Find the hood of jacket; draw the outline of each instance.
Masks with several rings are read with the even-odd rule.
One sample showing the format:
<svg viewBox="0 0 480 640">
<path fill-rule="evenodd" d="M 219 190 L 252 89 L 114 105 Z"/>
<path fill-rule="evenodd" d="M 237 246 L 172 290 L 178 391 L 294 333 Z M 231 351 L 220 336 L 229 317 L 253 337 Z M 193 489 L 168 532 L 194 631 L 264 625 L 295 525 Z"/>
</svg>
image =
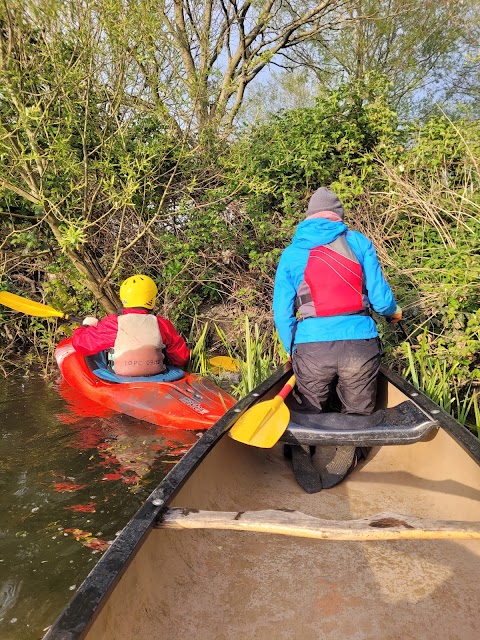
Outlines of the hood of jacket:
<svg viewBox="0 0 480 640">
<path fill-rule="evenodd" d="M 296 248 L 307 249 L 309 250 L 319 246 L 327 244 L 333 241 L 349 229 L 346 224 L 342 222 L 336 222 L 321 218 L 308 218 L 298 225 L 294 237 L 293 235 L 292 243 Z"/>
</svg>

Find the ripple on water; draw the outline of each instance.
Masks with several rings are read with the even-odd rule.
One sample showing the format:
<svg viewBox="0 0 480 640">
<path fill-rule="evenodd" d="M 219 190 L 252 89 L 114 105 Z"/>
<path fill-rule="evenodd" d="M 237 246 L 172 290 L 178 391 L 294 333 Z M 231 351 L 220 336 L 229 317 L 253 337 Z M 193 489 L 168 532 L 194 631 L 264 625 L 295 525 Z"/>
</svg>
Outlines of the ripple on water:
<svg viewBox="0 0 480 640">
<path fill-rule="evenodd" d="M 0 618 L 3 618 L 10 609 L 14 606 L 18 599 L 21 589 L 22 585 L 22 581 L 6 580 L 0 584 Z"/>
</svg>

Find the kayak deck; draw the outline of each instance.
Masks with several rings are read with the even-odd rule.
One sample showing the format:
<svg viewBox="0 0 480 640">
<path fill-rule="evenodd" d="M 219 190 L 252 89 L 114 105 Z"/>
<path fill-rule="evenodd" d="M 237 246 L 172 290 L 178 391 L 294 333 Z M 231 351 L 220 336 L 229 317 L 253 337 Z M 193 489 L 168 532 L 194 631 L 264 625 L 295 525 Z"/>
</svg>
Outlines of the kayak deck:
<svg viewBox="0 0 480 640">
<path fill-rule="evenodd" d="M 417 540 L 356 542 L 315 540 L 279 535 L 232 531 L 152 529 L 86 636 L 90 640 L 126 640 L 130 638 L 189 638 L 233 640 L 239 638 L 316 640 L 345 638 L 352 639 L 405 640 L 410 638 L 474 640 L 480 636 L 480 624 L 475 597 L 480 569 L 480 541 Z M 224 437 L 180 489 L 172 506 L 219 511 L 248 511 L 262 509 L 285 509 L 299 511 L 322 519 L 349 520 L 389 511 L 425 518 L 473 521 L 480 520 L 480 469 L 451 436 L 440 429 L 421 442 L 407 446 L 393 446 L 374 449 L 367 460 L 336 488 L 309 496 L 297 485 L 280 445 L 269 451 L 250 448 Z"/>
</svg>

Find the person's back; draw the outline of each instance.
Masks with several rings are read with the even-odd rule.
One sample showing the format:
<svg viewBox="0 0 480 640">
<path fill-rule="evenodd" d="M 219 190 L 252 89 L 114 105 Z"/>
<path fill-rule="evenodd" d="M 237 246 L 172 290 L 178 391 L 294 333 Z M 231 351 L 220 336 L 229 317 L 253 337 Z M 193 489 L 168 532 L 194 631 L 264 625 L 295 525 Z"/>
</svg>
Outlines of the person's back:
<svg viewBox="0 0 480 640">
<path fill-rule="evenodd" d="M 75 330 L 72 342 L 76 351 L 86 356 L 96 354 L 107 349 L 112 356 L 114 370 L 117 375 L 128 376 L 149 376 L 165 372 L 164 352 L 171 364 L 184 368 L 188 363 L 190 352 L 185 342 L 177 332 L 170 321 L 152 314 L 157 294 L 156 284 L 147 276 L 139 274 L 124 281 L 120 288 L 120 297 L 123 307 L 117 315 L 110 315 L 99 321 L 92 317 L 85 318 L 84 325 Z"/>
<path fill-rule="evenodd" d="M 300 394 L 317 410 L 324 410 L 331 389 L 334 384 L 345 413 L 371 414 L 375 407 L 377 377 L 381 355 L 381 345 L 375 323 L 370 313 L 371 309 L 396 321 L 401 318 L 401 312 L 384 277 L 373 245 L 363 234 L 349 230 L 343 219 L 344 214 L 343 205 L 335 194 L 323 187 L 316 191 L 311 198 L 305 220 L 299 224 L 291 244 L 283 251 L 276 274 L 273 304 L 274 320 L 284 347 L 291 356 Z"/>
</svg>

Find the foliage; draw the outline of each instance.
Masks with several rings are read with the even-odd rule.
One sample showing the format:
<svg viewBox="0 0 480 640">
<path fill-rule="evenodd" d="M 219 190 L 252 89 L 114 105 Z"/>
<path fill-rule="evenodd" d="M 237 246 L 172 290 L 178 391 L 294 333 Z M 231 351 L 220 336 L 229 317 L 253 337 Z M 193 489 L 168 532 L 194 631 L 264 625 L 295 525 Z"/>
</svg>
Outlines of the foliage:
<svg viewBox="0 0 480 640">
<path fill-rule="evenodd" d="M 480 14 L 477 0 L 445 0 L 440 3 L 433 0 L 390 0 L 386 3 L 375 0 L 355 0 L 344 5 L 347 18 L 341 27 L 308 39 L 287 56 L 282 67 L 286 70 L 280 77 L 280 82 L 289 83 L 281 96 L 285 102 L 292 102 L 292 95 L 302 97 L 308 88 L 307 94 L 336 90 L 342 82 L 367 81 L 372 75 L 380 74 L 389 77 L 388 99 L 395 109 L 403 113 L 421 112 L 430 114 L 434 103 L 447 101 L 453 106 L 453 95 L 458 102 L 469 103 L 474 108 L 478 95 L 479 41 Z M 276 77 L 275 87 L 272 80 L 261 92 L 266 98 L 268 108 L 279 83 Z M 290 85 L 293 76 L 297 85 L 292 89 Z"/>
<path fill-rule="evenodd" d="M 386 84 L 381 77 L 366 84 L 362 82 L 341 86 L 338 90 L 318 99 L 315 107 L 291 110 L 274 115 L 269 121 L 253 128 L 241 153 L 244 159 L 243 173 L 248 180 L 249 189 L 267 198 L 268 205 L 280 207 L 286 212 L 297 213 L 302 210 L 307 195 L 319 184 L 338 182 L 346 192 L 339 195 L 352 197 L 362 191 L 362 184 L 374 170 L 373 160 L 375 153 L 381 152 L 387 159 L 394 155 L 398 130 L 396 115 L 390 108 L 386 100 Z M 299 203 L 298 194 L 304 195 Z"/>
<path fill-rule="evenodd" d="M 360 226 L 370 235 L 377 238 L 376 245 L 389 274 L 392 283 L 406 313 L 406 317 L 414 335 L 422 327 L 427 327 L 430 355 L 457 367 L 455 374 L 456 383 L 462 388 L 470 381 L 476 383 L 480 378 L 479 362 L 480 336 L 479 294 L 480 268 L 478 245 L 480 234 L 479 201 L 476 192 L 480 177 L 478 161 L 480 154 L 479 138 L 480 128 L 477 122 L 453 122 L 442 116 L 430 121 L 420 129 L 416 130 L 410 147 L 406 149 L 396 167 L 384 164 L 380 168 L 386 180 L 386 191 L 368 197 L 364 206 L 370 210 L 369 223 Z"/>
<path fill-rule="evenodd" d="M 59 0 L 13 1 L 0 8 L 0 86 L 0 157 L 5 168 L 0 183 L 0 198 L 6 214 L 0 226 L 0 251 L 16 256 L 20 245 L 26 250 L 36 245 L 46 252 L 41 276 L 33 280 L 35 293 L 43 297 L 45 276 L 57 268 L 61 254 L 79 271 L 99 305 L 111 313 L 118 305 L 117 286 L 132 266 L 154 276 L 160 285 L 165 313 L 182 315 L 202 300 L 218 299 L 220 289 L 214 261 L 225 262 L 232 235 L 230 225 L 220 209 L 217 188 L 223 181 L 214 166 L 227 147 L 223 136 L 242 103 L 245 88 L 277 52 L 303 38 L 302 28 L 307 25 L 313 34 L 323 29 L 322 14 L 338 4 L 337 0 L 313 7 L 302 16 L 264 11 L 254 3 L 245 5 L 241 18 L 231 4 L 224 12 L 214 3 L 177 2 L 175 12 L 167 5 L 144 0 L 127 6 L 121 1 L 69 3 Z M 13 263 L 5 270 L 6 286 L 12 286 L 19 269 Z M 217 233 L 220 249 L 212 257 L 210 248 L 212 233 Z M 229 52 L 230 62 L 224 69 L 216 63 L 224 50 Z M 248 42 L 231 34 L 239 27 Z M 197 30 L 197 20 L 202 21 L 202 31 Z"/>
<path fill-rule="evenodd" d="M 232 392 L 237 397 L 243 397 L 271 375 L 276 368 L 287 358 L 276 333 L 270 338 L 266 335 L 261 335 L 259 327 L 256 323 L 251 327 L 247 315 L 244 320 L 244 333 L 241 340 L 236 346 L 228 343 L 225 334 L 217 327 L 219 335 L 229 356 L 239 362 L 239 381 L 232 386 Z"/>
<path fill-rule="evenodd" d="M 0 156 L 5 167 L 0 184 L 5 195 L 7 216 L 4 220 L 2 250 L 8 251 L 32 231 L 43 245 L 54 247 L 49 256 L 54 263 L 62 253 L 84 277 L 86 285 L 107 310 L 114 311 L 118 300 L 110 280 L 122 275 L 121 265 L 130 249 L 139 243 L 165 212 L 172 198 L 169 188 L 182 159 L 188 164 L 188 153 L 183 154 L 183 140 L 174 137 L 168 122 L 153 110 L 129 109 L 125 101 L 131 90 L 127 50 L 114 58 L 93 1 L 69 6 L 60 0 L 44 0 L 33 3 L 12 2 L 1 9 L 0 18 L 4 27 L 0 35 L 2 55 L 0 66 Z M 27 203 L 19 214 L 19 196 Z"/>
<path fill-rule="evenodd" d="M 201 375 L 208 375 L 210 368 L 208 361 L 209 360 L 207 350 L 207 339 L 209 327 L 208 323 L 206 323 L 203 328 L 191 351 L 189 366 L 190 370 Z M 189 342 L 192 342 L 191 338 Z"/>
<path fill-rule="evenodd" d="M 258 324 L 251 326 L 249 318 L 245 316 L 243 323 L 243 330 L 236 345 L 231 343 L 222 329 L 215 324 L 215 330 L 229 358 L 238 364 L 238 374 L 231 375 L 227 373 L 219 379 L 223 382 L 228 382 L 230 392 L 237 398 L 243 397 L 271 375 L 280 364 L 286 360 L 286 354 L 276 334 L 269 336 L 261 333 Z M 192 350 L 192 355 L 190 365 L 192 371 L 202 374 L 214 375 L 208 363 L 209 357 L 207 347 L 208 323 L 202 329 L 200 336 Z"/>
<path fill-rule="evenodd" d="M 446 360 L 442 361 L 436 357 L 431 355 L 427 332 L 426 328 L 421 336 L 417 348 L 413 349 L 407 341 L 404 346 L 407 360 L 406 365 L 402 372 L 405 377 L 411 380 L 414 386 L 422 391 L 447 412 L 451 414 L 460 422 L 474 428 L 480 433 L 480 417 L 477 401 L 477 394 L 470 383 L 462 390 L 458 382 L 458 370 L 461 366 L 459 362 L 449 364 Z M 472 422 L 468 423 L 471 415 Z"/>
</svg>

